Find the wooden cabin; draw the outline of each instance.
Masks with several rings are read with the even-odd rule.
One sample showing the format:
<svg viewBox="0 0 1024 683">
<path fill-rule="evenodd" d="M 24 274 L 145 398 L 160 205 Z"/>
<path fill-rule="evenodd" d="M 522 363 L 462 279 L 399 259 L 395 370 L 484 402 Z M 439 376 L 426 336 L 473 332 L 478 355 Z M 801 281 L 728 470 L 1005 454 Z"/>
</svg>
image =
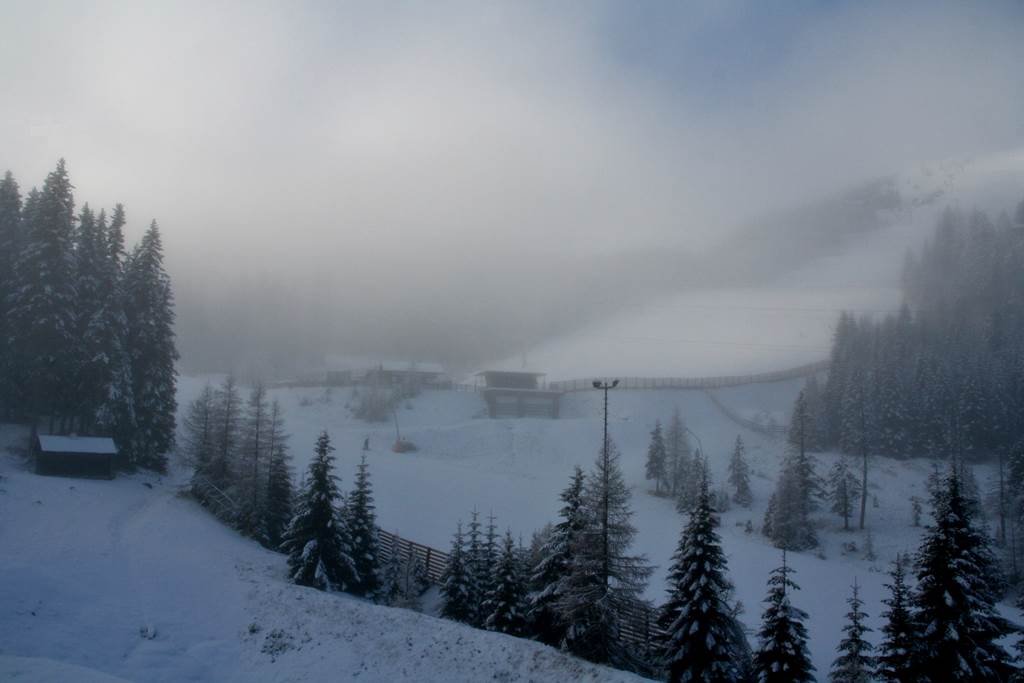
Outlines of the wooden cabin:
<svg viewBox="0 0 1024 683">
<path fill-rule="evenodd" d="M 61 436 L 36 434 L 33 439 L 32 450 L 35 461 L 35 472 L 42 475 L 112 479 L 114 475 L 114 466 L 117 455 L 117 449 L 112 439 L 105 437 L 77 436 Z"/>
<path fill-rule="evenodd" d="M 544 373 L 520 371 L 487 370 L 477 373 L 477 377 L 482 379 L 484 385 L 481 391 L 487 405 L 490 418 L 513 417 L 543 417 L 555 419 L 559 418 L 559 408 L 561 392 L 549 390 L 541 384 Z"/>
</svg>

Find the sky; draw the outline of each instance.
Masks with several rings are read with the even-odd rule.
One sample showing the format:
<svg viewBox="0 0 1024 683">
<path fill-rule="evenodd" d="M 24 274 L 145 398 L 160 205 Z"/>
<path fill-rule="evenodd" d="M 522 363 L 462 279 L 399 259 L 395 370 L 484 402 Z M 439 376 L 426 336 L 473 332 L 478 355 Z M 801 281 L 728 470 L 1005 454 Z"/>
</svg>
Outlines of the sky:
<svg viewBox="0 0 1024 683">
<path fill-rule="evenodd" d="M 1018 2 L 963 3 L 815 2 L 724 2 L 365 2 L 7 2 L 0 31 L 0 167 L 11 169 L 25 189 L 40 182 L 59 157 L 66 157 L 79 200 L 97 207 L 125 203 L 134 237 L 155 217 L 161 225 L 178 299 L 179 341 L 186 364 L 216 370 L 249 355 L 273 362 L 330 350 L 467 362 L 504 354 L 579 324 L 605 301 L 627 306 L 633 278 L 621 268 L 605 268 L 625 254 L 656 251 L 694 258 L 718 252 L 761 215 L 846 190 L 854 184 L 930 161 L 995 153 L 1024 145 L 1024 5 Z"/>
</svg>

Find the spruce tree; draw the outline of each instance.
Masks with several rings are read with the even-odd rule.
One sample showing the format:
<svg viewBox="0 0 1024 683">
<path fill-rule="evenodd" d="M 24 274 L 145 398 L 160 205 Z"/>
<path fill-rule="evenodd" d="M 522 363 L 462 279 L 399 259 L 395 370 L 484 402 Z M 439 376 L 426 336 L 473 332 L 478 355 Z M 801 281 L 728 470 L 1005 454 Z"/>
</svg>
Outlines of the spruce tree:
<svg viewBox="0 0 1024 683">
<path fill-rule="evenodd" d="M 749 508 L 752 503 L 753 497 L 750 485 L 750 468 L 745 457 L 745 446 L 741 436 L 737 434 L 734 450 L 729 465 L 728 481 L 734 488 L 733 500 L 739 505 Z"/>
<path fill-rule="evenodd" d="M 850 530 L 849 522 L 854 510 L 855 502 L 860 492 L 860 483 L 850 470 L 844 456 L 840 456 L 836 462 L 829 476 L 829 495 L 832 505 L 830 509 L 844 520 L 844 530 Z"/>
<path fill-rule="evenodd" d="M 771 572 L 768 582 L 769 589 L 759 634 L 760 646 L 754 656 L 755 677 L 758 683 L 810 683 L 814 681 L 813 673 L 816 669 L 811 662 L 807 647 L 807 632 L 803 622 L 807 617 L 806 613 L 791 604 L 789 592 L 800 589 L 788 576 L 795 571 L 786 564 L 785 552 L 783 552 L 783 565 Z"/>
<path fill-rule="evenodd" d="M 859 588 L 855 580 L 852 589 L 852 596 L 847 600 L 851 610 L 846 614 L 847 622 L 843 628 L 845 635 L 837 649 L 840 654 L 833 662 L 829 679 L 835 683 L 869 683 L 873 678 L 876 660 L 872 653 L 874 649 L 873 645 L 864 639 L 864 634 L 873 630 L 864 623 L 867 616 L 862 610 L 863 602 L 859 596 Z"/>
<path fill-rule="evenodd" d="M 12 337 L 17 334 L 17 330 L 11 325 L 9 309 L 18 285 L 15 268 L 16 262 L 22 247 L 21 230 L 21 197 L 19 187 L 10 171 L 7 171 L 0 183 L 0 418 L 13 417 L 18 400 L 16 390 Z"/>
<path fill-rule="evenodd" d="M 905 582 L 904 558 L 897 554 L 890 574 L 892 582 L 886 585 L 891 595 L 882 601 L 888 608 L 882 615 L 886 622 L 881 630 L 883 637 L 878 649 L 876 675 L 879 680 L 889 683 L 913 683 L 914 679 L 911 668 L 910 656 L 915 646 L 915 634 L 910 607 L 910 591 Z"/>
<path fill-rule="evenodd" d="M 562 618 L 558 605 L 566 588 L 573 561 L 573 554 L 580 535 L 587 525 L 583 497 L 585 478 L 582 468 L 576 466 L 569 485 L 562 492 L 560 498 L 564 504 L 560 511 L 561 520 L 551 529 L 538 553 L 538 559 L 533 569 L 530 581 L 532 591 L 529 597 L 529 616 L 532 630 L 541 641 L 549 645 L 556 646 L 562 642 L 568 625 Z"/>
<path fill-rule="evenodd" d="M 265 464 L 269 459 L 267 451 L 269 443 L 269 407 L 265 387 L 258 382 L 251 390 L 243 420 L 242 439 L 236 463 L 238 475 L 234 483 L 233 490 L 239 507 L 236 522 L 237 527 L 243 534 L 255 538 L 259 537 L 262 529 L 263 499 L 266 490 L 265 481 Z"/>
<path fill-rule="evenodd" d="M 209 470 L 214 451 L 215 407 L 215 393 L 208 383 L 190 405 L 183 422 L 183 431 L 182 438 L 178 445 L 178 451 L 183 460 L 194 468 L 191 482 L 191 490 L 194 497 L 202 503 L 206 504 L 209 491 Z"/>
<path fill-rule="evenodd" d="M 484 625 L 487 630 L 496 631 L 512 635 L 523 635 L 526 628 L 525 611 L 526 590 L 521 568 L 521 561 L 510 531 L 507 531 L 495 566 L 494 577 L 491 588 L 483 605 L 486 616 Z"/>
<path fill-rule="evenodd" d="M 646 465 L 646 480 L 654 480 L 656 488 L 654 494 L 661 495 L 661 483 L 667 479 L 667 453 L 660 420 L 656 420 L 654 429 L 652 431 L 648 451 Z"/>
<path fill-rule="evenodd" d="M 457 526 L 448 558 L 440 589 L 442 604 L 440 615 L 445 618 L 464 623 L 470 623 L 476 607 L 470 602 L 471 596 L 471 579 L 466 559 L 464 539 L 461 520 Z"/>
<path fill-rule="evenodd" d="M 354 487 L 346 501 L 346 519 L 351 537 L 352 555 L 358 580 L 349 590 L 357 595 L 372 596 L 379 590 L 381 583 L 380 577 L 378 536 L 372 492 L 366 456 L 363 455 L 357 468 Z"/>
<path fill-rule="evenodd" d="M 329 591 L 345 591 L 360 581 L 351 552 L 351 542 L 345 520 L 338 510 L 339 496 L 337 478 L 333 473 L 333 450 L 327 432 L 322 432 L 318 438 L 315 451 L 303 489 L 299 494 L 295 514 L 286 533 L 282 548 L 288 555 L 289 576 L 294 583 Z"/>
<path fill-rule="evenodd" d="M 22 246 L 15 264 L 15 276 L 18 286 L 8 300 L 9 329 L 17 331 L 12 338 L 14 364 L 18 367 L 25 390 L 25 412 L 38 416 L 49 416 L 49 431 L 58 432 L 66 429 L 76 394 L 73 387 L 74 367 L 76 293 L 75 280 L 73 189 L 63 158 L 46 179 L 41 191 L 30 193 L 24 208 Z"/>
<path fill-rule="evenodd" d="M 468 530 L 467 539 L 466 561 L 469 578 L 468 588 L 473 612 L 469 624 L 478 627 L 483 625 L 481 610 L 481 605 L 485 597 L 485 591 L 486 581 L 480 580 L 487 570 L 487 561 L 481 537 L 481 527 L 478 510 L 474 509 L 471 514 Z"/>
<path fill-rule="evenodd" d="M 242 410 L 240 393 L 233 376 L 227 375 L 215 393 L 214 414 L 214 430 L 213 435 L 214 449 L 210 458 L 208 480 L 213 486 L 222 491 L 227 492 L 236 476 L 238 451 L 241 445 Z"/>
<path fill-rule="evenodd" d="M 678 499 L 682 496 L 684 506 L 690 504 L 690 492 L 688 486 L 691 474 L 693 457 L 688 438 L 685 424 L 677 407 L 674 411 L 665 435 L 666 453 L 666 464 L 672 496 Z"/>
<path fill-rule="evenodd" d="M 995 609 L 999 584 L 999 573 L 984 533 L 975 528 L 968 502 L 962 492 L 959 470 L 954 463 L 945 479 L 943 489 L 933 504 L 935 524 L 926 531 L 915 561 L 917 584 L 912 597 L 915 643 L 911 659 L 915 680 L 933 683 L 941 681 L 1002 681 L 1011 673 L 1010 657 L 997 641 L 1011 630 Z"/>
<path fill-rule="evenodd" d="M 175 347 L 173 297 L 170 280 L 163 267 L 163 252 L 159 229 L 154 221 L 133 253 L 126 268 L 125 278 L 127 298 L 125 308 L 128 327 L 127 350 L 130 359 L 134 413 L 134 433 L 129 443 L 118 445 L 126 449 L 133 464 L 159 471 L 166 470 L 167 454 L 174 445 L 176 401 L 176 389 L 178 352 Z"/>
<path fill-rule="evenodd" d="M 579 536 L 573 555 L 571 572 L 558 607 L 564 622 L 570 624 L 562 644 L 565 649 L 588 660 L 624 668 L 636 668 L 638 664 L 633 653 L 621 637 L 621 624 L 626 615 L 645 607 L 641 597 L 651 570 L 643 556 L 630 555 L 628 551 L 635 534 L 629 507 L 629 492 L 618 463 L 619 455 L 617 447 L 610 439 L 601 450 L 593 471 L 587 479 L 584 494 L 587 525 Z"/>
<path fill-rule="evenodd" d="M 750 653 L 742 627 L 735 618 L 728 602 L 733 587 L 726 576 L 726 561 L 716 529 L 718 522 L 712 510 L 706 472 L 702 477 L 698 500 L 682 533 L 668 574 L 669 598 L 661 609 L 658 623 L 665 637 L 659 644 L 659 663 L 667 669 L 669 681 L 676 683 L 682 681 L 732 682 L 744 679 L 750 667 Z"/>
<path fill-rule="evenodd" d="M 269 459 L 267 466 L 266 488 L 262 513 L 262 523 L 261 538 L 265 546 L 274 550 L 279 550 L 286 530 L 292 516 L 292 508 L 294 493 L 288 448 L 288 436 L 285 432 L 283 416 L 278 400 L 271 402 L 268 424 L 268 438 L 267 451 Z"/>
</svg>

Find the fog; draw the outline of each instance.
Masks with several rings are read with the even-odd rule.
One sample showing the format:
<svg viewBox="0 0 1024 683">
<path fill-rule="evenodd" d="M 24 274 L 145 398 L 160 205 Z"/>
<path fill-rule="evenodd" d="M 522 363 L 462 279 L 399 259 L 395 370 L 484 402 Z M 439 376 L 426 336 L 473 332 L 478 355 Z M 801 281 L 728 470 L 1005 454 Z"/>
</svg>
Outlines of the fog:
<svg viewBox="0 0 1024 683">
<path fill-rule="evenodd" d="M 757 286 L 854 245 L 878 224 L 875 205 L 849 213 L 850 197 L 886 198 L 878 180 L 928 163 L 990 155 L 1024 146 L 1024 7 L 1019 3 L 797 3 L 695 2 L 679 8 L 676 3 L 48 3 L 6 3 L 0 33 L 0 166 L 11 169 L 25 189 L 40 182 L 59 157 L 67 158 L 79 203 L 126 204 L 133 238 L 155 217 L 161 225 L 177 298 L 179 344 L 186 371 L 216 371 L 256 363 L 282 374 L 331 353 L 441 361 L 460 368 L 516 354 L 647 302 L 703 286 Z"/>
</svg>

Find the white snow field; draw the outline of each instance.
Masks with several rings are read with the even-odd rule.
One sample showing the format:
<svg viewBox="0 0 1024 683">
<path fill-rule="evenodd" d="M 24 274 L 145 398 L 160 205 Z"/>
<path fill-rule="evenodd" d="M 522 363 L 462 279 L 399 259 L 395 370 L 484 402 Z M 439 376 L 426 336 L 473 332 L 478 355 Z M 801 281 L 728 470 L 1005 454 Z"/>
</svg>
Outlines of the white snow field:
<svg viewBox="0 0 1024 683">
<path fill-rule="evenodd" d="M 350 389 L 295 388 L 270 392 L 284 406 L 297 473 L 306 467 L 318 431 L 327 428 L 337 449 L 338 472 L 345 490 L 350 487 L 365 437 L 369 436 L 372 450 L 368 453 L 380 526 L 417 541 L 447 551 L 457 520 L 467 521 L 472 508 L 496 517 L 499 531 L 509 528 L 528 543 L 532 531 L 556 519 L 560 495 L 576 463 L 589 470 L 601 445 L 601 393 L 594 391 L 563 395 L 562 419 L 487 419 L 482 398 L 472 392 L 426 391 L 398 409 L 401 434 L 419 446 L 416 453 L 394 454 L 388 449 L 395 437 L 393 423 L 369 424 L 349 417 Z M 653 485 L 644 478 L 646 446 L 656 418 L 666 422 L 676 406 L 705 446 L 716 483 L 724 480 L 735 437 L 742 434 L 753 471 L 754 506 L 749 510 L 735 508 L 722 515 L 721 531 L 737 596 L 747 609 L 743 617 L 754 645 L 768 571 L 781 563 L 781 554 L 758 533 L 744 533 L 747 520 L 758 530 L 785 446 L 781 441 L 743 429 L 731 421 L 700 391 L 611 391 L 609 432 L 622 451 L 621 463 L 633 493 L 634 524 L 638 530 L 636 549 L 657 566 L 646 596 L 659 604 L 664 599 L 664 578 L 684 520 L 670 500 L 650 495 Z M 872 626 L 878 628 L 889 564 L 896 554 L 915 551 L 921 529 L 912 527 L 911 496 L 927 499 L 925 484 L 931 461 L 872 458 L 867 519 L 877 560 L 864 559 L 864 533 L 842 531 L 841 520 L 822 509 L 821 550 L 788 556 L 802 590 L 793 601 L 808 612 L 812 659 L 822 676 L 828 670 L 838 643 L 850 585 L 858 579 Z M 717 390 L 719 399 L 740 414 L 753 416 L 763 411 L 785 422 L 803 379 Z M 818 455 L 818 473 L 825 477 L 838 455 Z M 845 543 L 856 543 L 857 552 L 843 552 Z M 978 467 L 979 482 L 984 484 L 989 473 Z"/>
<path fill-rule="evenodd" d="M 620 681 L 639 680 L 629 674 L 587 664 L 536 643 L 482 631 L 409 611 L 376 606 L 354 598 L 297 587 L 286 582 L 284 557 L 265 550 L 226 528 L 193 502 L 177 495 L 175 479 L 139 474 L 106 481 L 42 477 L 31 473 L 19 451 L 28 437 L 23 430 L 0 428 L 0 548 L 0 680 L 105 683 L 115 681 L 319 681 L 355 679 L 369 681 L 429 680 L 434 681 Z"/>
<path fill-rule="evenodd" d="M 129 680 L 313 680 L 358 677 L 362 680 L 634 680 L 627 674 L 585 664 L 541 645 L 475 630 L 428 616 L 292 586 L 286 582 L 284 558 L 236 535 L 178 492 L 188 473 L 180 465 L 166 478 L 140 474 L 102 481 L 39 477 L 30 472 L 17 448 L 0 457 L 0 600 L 5 616 L 0 623 L 0 676 L 23 670 L 44 681 L 57 662 Z M 561 419 L 487 419 L 481 397 L 474 392 L 426 391 L 398 409 L 401 434 L 419 446 L 417 453 L 395 454 L 388 449 L 395 436 L 392 423 L 368 424 L 350 417 L 351 389 L 289 388 L 270 392 L 284 407 L 296 475 L 304 473 L 318 431 L 328 429 L 335 445 L 341 488 L 348 491 L 366 436 L 380 526 L 446 551 L 457 520 L 466 520 L 474 507 L 528 542 L 531 531 L 556 518 L 559 494 L 577 463 L 589 469 L 601 443 L 601 396 L 595 391 L 564 395 Z M 652 496 L 643 472 L 648 436 L 656 418 L 666 422 L 676 406 L 705 446 L 716 482 L 722 482 L 735 436 L 743 435 L 753 468 L 754 509 L 733 509 L 722 515 L 721 533 L 753 646 L 769 570 L 780 563 L 781 555 L 758 534 L 743 531 L 748 519 L 757 530 L 785 447 L 780 441 L 738 427 L 701 391 L 616 391 L 611 392 L 610 432 L 620 448 L 638 531 L 636 546 L 657 567 L 646 596 L 658 603 L 664 598 L 664 577 L 684 519 L 669 500 Z M 864 559 L 864 534 L 841 531 L 841 521 L 822 510 L 821 551 L 789 555 L 802 588 L 793 601 L 808 612 L 812 659 L 824 678 L 838 643 L 850 585 L 858 579 L 872 626 L 878 629 L 887 565 L 897 552 L 914 551 L 921 529 L 911 527 L 911 495 L 924 498 L 929 462 L 873 459 L 868 517 L 877 560 Z M 717 398 L 744 416 L 767 414 L 785 422 L 802 379 L 718 390 Z M 208 380 L 183 378 L 179 389 L 182 409 Z M 10 427 L 0 433 L 0 444 L 22 445 L 25 432 Z M 825 474 L 838 455 L 818 456 L 819 474 Z M 844 553 L 843 544 L 853 542 L 858 551 Z"/>
</svg>

